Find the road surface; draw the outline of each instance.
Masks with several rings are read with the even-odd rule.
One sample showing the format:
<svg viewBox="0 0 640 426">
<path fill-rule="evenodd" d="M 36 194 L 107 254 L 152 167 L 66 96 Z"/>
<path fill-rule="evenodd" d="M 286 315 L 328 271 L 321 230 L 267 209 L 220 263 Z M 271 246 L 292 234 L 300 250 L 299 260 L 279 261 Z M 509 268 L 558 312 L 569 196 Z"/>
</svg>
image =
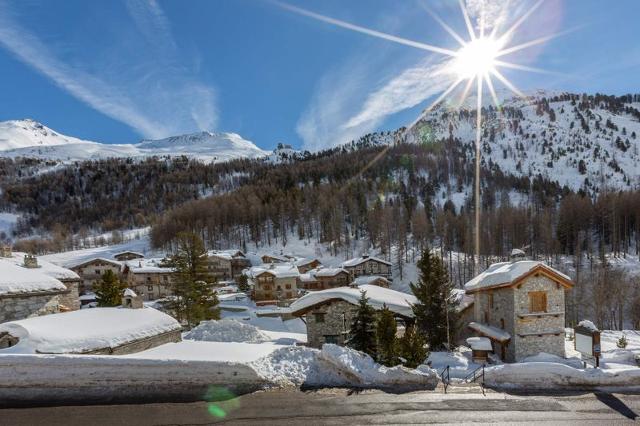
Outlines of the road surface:
<svg viewBox="0 0 640 426">
<path fill-rule="evenodd" d="M 487 394 L 463 392 L 445 394 L 433 392 L 416 392 L 396 395 L 378 391 L 350 392 L 346 390 L 294 391 L 279 390 L 253 393 L 224 403 L 168 403 L 131 405 L 78 406 L 0 409 L 0 424 L 13 426 L 28 425 L 68 426 L 77 425 L 200 425 L 216 423 L 234 425 L 313 425 L 317 424 L 340 425 L 353 424 L 364 425 L 387 424 L 464 423 L 530 423 L 600 425 L 632 423 L 640 411 L 640 395 L 600 393 L 585 393 L 569 395 L 515 395 L 493 392 Z"/>
</svg>

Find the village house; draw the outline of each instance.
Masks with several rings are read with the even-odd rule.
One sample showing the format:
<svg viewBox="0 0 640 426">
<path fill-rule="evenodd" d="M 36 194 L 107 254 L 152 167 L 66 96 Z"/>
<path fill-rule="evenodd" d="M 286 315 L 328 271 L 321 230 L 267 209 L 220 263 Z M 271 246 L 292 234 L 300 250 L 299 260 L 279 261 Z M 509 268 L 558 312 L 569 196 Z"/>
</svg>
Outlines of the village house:
<svg viewBox="0 0 640 426">
<path fill-rule="evenodd" d="M 539 261 L 522 260 L 495 264 L 465 284 L 466 294 L 474 296 L 473 311 L 474 320 L 467 325 L 478 336 L 490 339 L 493 352 L 504 361 L 514 362 L 542 352 L 565 357 L 564 337 L 565 317 L 565 294 L 573 285 L 571 278 Z M 483 346 L 476 343 L 478 350 Z"/>
<path fill-rule="evenodd" d="M 369 285 L 375 285 L 386 288 L 389 288 L 391 283 L 387 278 L 381 276 L 371 275 L 360 276 L 355 278 L 352 285 L 356 286 Z"/>
<path fill-rule="evenodd" d="M 81 279 L 80 286 L 80 294 L 93 291 L 94 285 L 98 283 L 102 278 L 103 274 L 108 270 L 112 271 L 116 276 L 120 276 L 121 271 L 123 264 L 118 261 L 99 257 L 89 259 L 77 260 L 69 263 L 64 266 L 79 274 Z"/>
<path fill-rule="evenodd" d="M 63 309 L 62 300 L 69 296 L 70 290 L 60 281 L 44 273 L 37 268 L 28 267 L 14 263 L 13 258 L 9 259 L 0 258 L 0 323 L 37 316 L 58 313 Z"/>
<path fill-rule="evenodd" d="M 349 331 L 357 312 L 361 291 L 365 291 L 369 303 L 374 309 L 379 310 L 385 306 L 394 313 L 400 323 L 410 323 L 414 320 L 411 305 L 418 303 L 415 296 L 373 285 L 364 285 L 358 288 L 350 287 L 341 287 L 309 293 L 290 304 L 291 315 L 295 317 L 304 317 L 307 328 L 307 340 L 310 347 L 321 348 L 323 344 L 330 343 L 344 345 L 349 336 Z"/>
<path fill-rule="evenodd" d="M 363 256 L 345 261 L 341 266 L 350 273 L 354 278 L 367 275 L 375 275 L 384 277 L 390 280 L 392 275 L 391 268 L 392 264 L 391 263 L 381 259 L 367 255 L 363 255 Z"/>
<path fill-rule="evenodd" d="M 13 252 L 9 248 L 2 251 L 3 258 L 14 263 L 16 265 L 22 267 L 36 270 L 63 283 L 68 291 L 64 294 L 60 295 L 60 310 L 65 311 L 76 310 L 80 308 L 79 294 L 80 276 L 73 271 L 43 260 L 27 253 Z"/>
<path fill-rule="evenodd" d="M 286 263 L 290 262 L 293 258 L 294 257 L 286 255 L 270 254 L 266 254 L 262 256 L 261 255 L 261 259 L 264 264 L 281 263 Z"/>
<path fill-rule="evenodd" d="M 174 318 L 155 309 L 144 307 L 141 301 L 133 291 L 126 289 L 123 295 L 123 307 L 86 309 L 72 312 L 48 315 L 47 317 L 36 317 L 0 324 L 0 353 L 80 354 L 123 355 L 143 351 L 167 343 L 181 341 L 181 326 Z"/>
<path fill-rule="evenodd" d="M 122 251 L 124 252 L 120 252 L 113 255 L 114 259 L 118 261 L 124 262 L 125 261 L 137 259 L 142 259 L 145 257 L 144 254 L 138 252 L 130 251 Z"/>
<path fill-rule="evenodd" d="M 254 267 L 249 271 L 250 275 L 251 283 L 253 287 L 253 299 L 257 302 L 264 302 L 268 301 L 276 303 L 280 301 L 295 299 L 298 295 L 297 283 L 300 274 L 294 264 L 284 264 L 282 265 L 272 265 L 268 267 Z"/>
<path fill-rule="evenodd" d="M 142 259 L 126 262 L 123 271 L 123 277 L 128 286 L 140 296 L 144 300 L 149 301 L 163 298 L 174 294 L 174 269 L 166 266 L 162 266 L 162 259 Z"/>
<path fill-rule="evenodd" d="M 312 258 L 303 258 L 295 261 L 295 265 L 296 265 L 300 273 L 303 274 L 315 269 L 319 268 L 322 264 L 318 259 Z"/>
<path fill-rule="evenodd" d="M 236 278 L 240 276 L 245 269 L 251 267 L 251 262 L 241 250 L 226 250 L 224 251 L 209 251 L 207 257 L 209 273 L 219 281 L 235 280 Z"/>
<path fill-rule="evenodd" d="M 351 281 L 351 275 L 344 268 L 320 268 L 310 272 L 314 275 L 318 282 L 318 290 L 321 290 L 339 287 L 348 286 Z"/>
</svg>

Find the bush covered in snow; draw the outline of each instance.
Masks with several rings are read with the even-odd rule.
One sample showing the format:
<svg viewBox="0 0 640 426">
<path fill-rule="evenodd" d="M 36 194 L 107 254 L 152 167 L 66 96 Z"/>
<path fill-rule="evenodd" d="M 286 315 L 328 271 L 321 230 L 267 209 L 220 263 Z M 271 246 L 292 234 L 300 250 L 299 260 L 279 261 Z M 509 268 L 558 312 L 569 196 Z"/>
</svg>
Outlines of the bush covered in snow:
<svg viewBox="0 0 640 426">
<path fill-rule="evenodd" d="M 209 341 L 216 342 L 237 342 L 260 343 L 272 340 L 269 336 L 254 326 L 231 319 L 216 320 L 204 321 L 183 336 L 187 340 Z"/>
<path fill-rule="evenodd" d="M 319 387 L 393 388 L 397 390 L 424 389 L 432 389 L 437 385 L 438 379 L 435 371 L 429 369 L 413 370 L 400 366 L 389 368 L 376 363 L 370 356 L 352 349 L 335 345 L 325 344 L 321 350 L 302 347 L 288 347 L 277 350 L 265 357 L 251 363 L 261 376 L 278 385 L 287 385 Z"/>
</svg>

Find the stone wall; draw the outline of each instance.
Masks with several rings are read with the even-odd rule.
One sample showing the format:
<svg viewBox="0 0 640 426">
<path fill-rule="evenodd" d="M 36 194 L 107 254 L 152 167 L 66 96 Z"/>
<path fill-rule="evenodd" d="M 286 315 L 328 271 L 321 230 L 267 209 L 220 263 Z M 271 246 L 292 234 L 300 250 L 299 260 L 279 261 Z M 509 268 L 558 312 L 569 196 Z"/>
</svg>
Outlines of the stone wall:
<svg viewBox="0 0 640 426">
<path fill-rule="evenodd" d="M 345 337 L 345 331 L 348 331 L 357 312 L 356 306 L 341 300 L 333 300 L 318 306 L 306 314 L 308 347 L 321 348 L 326 341 L 325 336 L 338 336 L 336 343 L 340 345 L 344 345 Z M 324 322 L 318 322 L 316 314 L 324 314 Z"/>
<path fill-rule="evenodd" d="M 65 296 L 67 293 L 53 292 L 45 293 L 18 295 L 6 295 L 0 296 L 0 323 L 4 322 L 18 320 L 38 316 L 56 313 L 60 312 L 61 297 Z"/>
<path fill-rule="evenodd" d="M 67 293 L 60 295 L 60 304 L 64 306 L 70 310 L 76 310 L 80 309 L 79 290 L 80 280 L 60 280 L 67 288 Z"/>
<path fill-rule="evenodd" d="M 565 357 L 564 344 L 564 329 L 565 323 L 564 306 L 565 289 L 546 276 L 541 275 L 529 277 L 520 287 L 515 289 L 515 318 L 516 324 L 513 338 L 516 350 L 515 360 L 520 360 L 528 356 L 543 352 Z M 533 291 L 545 291 L 547 295 L 547 312 L 538 314 L 529 311 L 529 293 Z"/>
<path fill-rule="evenodd" d="M 481 323 L 489 325 L 504 330 L 513 336 L 515 331 L 514 308 L 514 288 L 504 287 L 480 292 L 476 293 L 474 299 L 474 313 L 475 321 Z M 515 359 L 515 346 L 512 340 L 506 347 L 505 360 L 512 361 Z M 494 342 L 494 353 L 499 356 L 501 355 L 501 347 Z M 491 307 L 490 300 L 491 294 L 493 298 L 493 307 Z"/>
<path fill-rule="evenodd" d="M 138 340 L 118 346 L 114 348 L 103 348 L 84 353 L 86 354 L 103 355 L 124 355 L 136 353 L 168 343 L 181 342 L 181 330 L 176 330 L 170 332 L 164 333 L 154 336 Z"/>
</svg>

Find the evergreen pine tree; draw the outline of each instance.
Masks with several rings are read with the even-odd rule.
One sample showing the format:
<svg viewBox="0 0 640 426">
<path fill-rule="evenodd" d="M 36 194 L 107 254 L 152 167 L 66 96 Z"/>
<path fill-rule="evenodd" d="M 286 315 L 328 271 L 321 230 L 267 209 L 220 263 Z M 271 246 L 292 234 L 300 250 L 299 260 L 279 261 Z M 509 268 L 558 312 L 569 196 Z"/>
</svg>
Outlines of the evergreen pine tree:
<svg viewBox="0 0 640 426">
<path fill-rule="evenodd" d="M 375 357 L 376 343 L 376 339 L 374 327 L 375 323 L 375 311 L 368 303 L 368 299 L 366 296 L 366 291 L 362 291 L 356 315 L 350 329 L 350 335 L 347 342 L 347 346 Z"/>
<path fill-rule="evenodd" d="M 616 344 L 618 348 L 624 349 L 626 348 L 628 343 L 626 337 L 627 336 L 623 334 L 617 342 L 617 344 Z"/>
<path fill-rule="evenodd" d="M 403 365 L 409 368 L 415 368 L 425 362 L 428 356 L 428 352 L 425 346 L 425 341 L 420 333 L 415 326 L 407 327 L 403 336 L 398 342 L 399 350 L 399 354 L 404 360 Z"/>
<path fill-rule="evenodd" d="M 99 307 L 113 307 L 121 305 L 123 292 L 125 288 L 125 286 L 115 274 L 111 270 L 107 270 L 102 276 L 95 289 L 96 300 Z"/>
<path fill-rule="evenodd" d="M 394 366 L 398 364 L 397 351 L 397 341 L 396 337 L 397 325 L 394 315 L 385 305 L 382 310 L 377 314 L 376 329 L 377 357 L 378 362 L 387 366 Z"/>
<path fill-rule="evenodd" d="M 176 299 L 171 307 L 175 312 L 178 320 L 190 328 L 196 325 L 202 320 L 219 319 L 219 313 L 217 309 L 218 299 L 211 286 L 215 283 L 215 278 L 210 275 L 207 268 L 207 254 L 202 239 L 194 233 L 180 233 L 177 237 L 177 251 L 168 258 L 167 264 L 175 268 L 174 292 Z"/>
<path fill-rule="evenodd" d="M 418 333 L 423 333 L 431 351 L 444 348 L 452 341 L 457 327 L 457 314 L 455 308 L 456 304 L 451 297 L 453 288 L 444 262 L 427 248 L 423 251 L 422 256 L 417 265 L 420 274 L 418 284 L 409 284 L 418 301 L 413 308 Z"/>
<path fill-rule="evenodd" d="M 241 274 L 236 280 L 238 287 L 239 290 L 244 293 L 248 293 L 250 290 L 250 285 L 249 285 L 247 276 L 243 274 Z"/>
</svg>

